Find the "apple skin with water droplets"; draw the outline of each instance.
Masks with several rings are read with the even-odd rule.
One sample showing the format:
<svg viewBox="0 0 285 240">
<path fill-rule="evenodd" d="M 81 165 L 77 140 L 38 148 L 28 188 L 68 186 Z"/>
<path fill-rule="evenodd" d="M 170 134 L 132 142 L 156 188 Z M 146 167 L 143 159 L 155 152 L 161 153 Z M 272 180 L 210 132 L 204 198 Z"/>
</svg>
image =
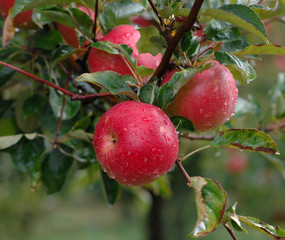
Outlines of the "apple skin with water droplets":
<svg viewBox="0 0 285 240">
<path fill-rule="evenodd" d="M 113 29 L 103 37 L 97 41 L 108 41 L 114 44 L 125 44 L 129 46 L 133 50 L 132 55 L 137 61 L 137 65 L 140 66 L 142 65 L 148 68 L 156 69 L 159 65 L 161 61 L 162 56 L 160 53 L 155 56 L 149 53 L 145 53 L 139 54 L 137 47 L 137 43 L 140 38 L 140 32 L 130 25 L 119 25 Z M 88 57 L 88 67 L 90 72 L 109 71 L 113 71 L 118 73 L 122 75 L 128 75 L 133 76 L 133 72 L 123 59 L 121 55 L 117 55 L 111 54 L 105 51 L 94 48 L 91 48 L 90 53 Z"/>
<path fill-rule="evenodd" d="M 95 129 L 93 141 L 94 149 L 98 160 L 102 168 L 109 176 L 118 182 L 127 186 L 137 186 L 146 184 L 151 182 L 163 175 L 172 169 L 177 158 L 178 154 L 179 144 L 178 135 L 169 117 L 158 107 L 145 103 L 133 101 L 127 101 L 118 104 L 110 108 L 101 118 L 97 124 Z"/>
<path fill-rule="evenodd" d="M 166 108 L 166 113 L 170 116 L 182 116 L 189 119 L 194 125 L 195 131 L 199 132 L 212 130 L 228 121 L 232 115 L 233 115 L 238 96 L 238 90 L 232 74 L 225 66 L 216 61 L 213 60 L 209 61 L 214 64 L 211 68 L 203 71 L 203 72 L 196 75 L 184 86 L 179 90 L 174 101 Z M 172 70 L 162 81 L 162 85 L 169 81 L 176 70 Z"/>
</svg>

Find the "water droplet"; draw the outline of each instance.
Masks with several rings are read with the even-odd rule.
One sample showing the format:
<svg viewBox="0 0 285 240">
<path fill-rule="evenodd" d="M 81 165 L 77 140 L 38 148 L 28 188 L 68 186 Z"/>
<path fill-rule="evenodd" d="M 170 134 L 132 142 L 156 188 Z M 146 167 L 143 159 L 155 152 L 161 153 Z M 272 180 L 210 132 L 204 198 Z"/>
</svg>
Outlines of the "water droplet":
<svg viewBox="0 0 285 240">
<path fill-rule="evenodd" d="M 199 110 L 199 114 L 202 115 L 204 110 L 202 108 L 200 109 Z"/>
<path fill-rule="evenodd" d="M 165 119 L 164 121 L 165 125 L 168 125 L 167 121 Z"/>
<path fill-rule="evenodd" d="M 143 161 L 146 162 L 149 160 L 145 157 Z"/>
<path fill-rule="evenodd" d="M 131 152 L 130 151 L 126 154 L 131 155 Z"/>
<path fill-rule="evenodd" d="M 144 122 L 148 122 L 152 120 L 150 117 L 144 117 L 142 119 Z"/>
<path fill-rule="evenodd" d="M 205 114 L 206 119 L 207 118 L 210 118 L 212 116 L 211 112 L 209 112 Z"/>
<path fill-rule="evenodd" d="M 216 85 L 212 91 L 213 93 L 217 92 L 218 89 Z"/>
<path fill-rule="evenodd" d="M 224 104 L 226 107 L 228 104 L 227 100 Z"/>
</svg>

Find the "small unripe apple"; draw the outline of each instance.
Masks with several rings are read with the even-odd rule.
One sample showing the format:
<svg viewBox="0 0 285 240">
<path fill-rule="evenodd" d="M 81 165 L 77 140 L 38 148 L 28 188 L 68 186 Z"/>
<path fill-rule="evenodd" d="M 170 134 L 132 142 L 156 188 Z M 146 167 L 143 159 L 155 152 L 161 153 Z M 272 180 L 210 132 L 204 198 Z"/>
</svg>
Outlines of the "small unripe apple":
<svg viewBox="0 0 285 240">
<path fill-rule="evenodd" d="M 99 40 L 100 41 L 109 41 L 115 44 L 125 44 L 132 48 L 133 52 L 132 55 L 137 61 L 137 66 L 143 65 L 149 68 L 156 69 L 160 63 L 161 59 L 161 54 L 154 56 L 149 53 L 144 53 L 139 55 L 136 45 L 140 37 L 140 32 L 130 25 L 121 25 L 116 27 Z M 110 54 L 104 51 L 92 47 L 88 59 L 89 72 L 108 71 L 114 71 L 123 75 L 129 75 L 133 76 L 132 70 L 130 68 L 125 62 L 122 56 Z"/>
<path fill-rule="evenodd" d="M 189 119 L 194 125 L 196 131 L 210 131 L 228 121 L 233 114 L 238 96 L 238 91 L 232 74 L 225 66 L 216 61 L 211 60 L 210 62 L 214 64 L 211 68 L 203 71 L 203 72 L 196 75 L 184 86 L 179 90 L 175 99 L 166 109 L 167 114 L 171 116 L 182 116 Z M 162 82 L 162 84 L 169 81 L 175 71 L 174 69 Z"/>
<path fill-rule="evenodd" d="M 33 10 L 27 10 L 16 15 L 13 19 L 13 23 L 14 27 L 25 29 L 30 29 L 35 27 L 36 25 L 33 23 L 32 18 Z M 1 14 L 4 19 L 8 16 L 9 12 L 10 9 L 14 6 L 15 0 L 0 0 L 0 10 Z"/>
<path fill-rule="evenodd" d="M 94 134 L 93 143 L 97 158 L 103 170 L 108 174 L 110 178 L 114 178 L 118 182 L 127 186 L 134 186 L 143 185 L 151 182 L 168 172 L 173 166 L 177 158 L 179 145 L 178 136 L 172 123 L 166 114 L 158 107 L 145 103 L 133 101 L 127 101 L 116 105 L 110 108 L 101 118 L 96 126 Z"/>
</svg>

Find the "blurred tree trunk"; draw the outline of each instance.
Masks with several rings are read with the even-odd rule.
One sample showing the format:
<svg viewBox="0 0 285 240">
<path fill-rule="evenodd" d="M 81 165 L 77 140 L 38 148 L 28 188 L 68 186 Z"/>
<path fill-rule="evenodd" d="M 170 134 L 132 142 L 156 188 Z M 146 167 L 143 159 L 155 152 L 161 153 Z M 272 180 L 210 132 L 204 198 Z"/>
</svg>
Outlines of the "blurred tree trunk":
<svg viewBox="0 0 285 240">
<path fill-rule="evenodd" d="M 148 230 L 148 240 L 163 240 L 163 224 L 162 213 L 163 205 L 162 207 L 163 201 L 163 200 L 161 196 L 155 195 L 151 190 L 150 192 L 152 199 L 152 203 L 149 211 L 148 218 L 148 226 L 147 224 Z"/>
</svg>

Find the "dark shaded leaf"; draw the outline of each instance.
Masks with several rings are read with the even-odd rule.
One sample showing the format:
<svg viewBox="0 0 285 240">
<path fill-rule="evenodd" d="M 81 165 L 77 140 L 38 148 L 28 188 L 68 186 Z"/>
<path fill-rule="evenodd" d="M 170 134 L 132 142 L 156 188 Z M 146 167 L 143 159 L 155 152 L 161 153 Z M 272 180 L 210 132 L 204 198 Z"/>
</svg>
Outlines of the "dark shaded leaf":
<svg viewBox="0 0 285 240">
<path fill-rule="evenodd" d="M 53 29 L 52 29 L 48 31 L 42 30 L 38 30 L 35 35 L 35 39 L 34 46 L 37 48 L 39 48 L 50 51 L 51 50 L 55 49 L 58 44 L 63 44 L 63 40 L 61 35 L 57 30 Z"/>
<path fill-rule="evenodd" d="M 40 113 L 43 109 L 45 105 L 46 101 L 45 97 L 44 96 L 39 94 L 35 94 L 25 100 L 23 106 L 23 112 L 24 118 L 27 118 L 34 114 Z"/>
<path fill-rule="evenodd" d="M 181 132 L 185 132 L 194 131 L 194 126 L 192 122 L 188 119 L 184 117 L 178 116 L 173 116 L 175 117 L 171 117 L 171 120 L 176 129 L 177 130 Z"/>
<path fill-rule="evenodd" d="M 107 7 L 105 6 L 103 10 L 99 16 L 100 24 L 105 34 L 109 32 L 115 25 L 116 17 L 112 9 L 113 8 Z"/>
<path fill-rule="evenodd" d="M 65 181 L 68 171 L 71 167 L 73 163 L 73 158 L 67 156 L 63 154 L 58 149 L 54 149 L 47 157 L 43 163 L 41 168 L 42 174 L 41 178 L 47 189 L 48 194 L 52 194 L 60 190 L 62 187 Z"/>
<path fill-rule="evenodd" d="M 128 0 L 123 0 L 121 1 L 112 1 L 104 5 L 104 7 L 108 7 L 112 9 L 114 13 L 116 18 L 124 18 L 132 15 L 136 15 L 141 13 L 144 11 L 144 7 L 140 4 L 134 1 Z"/>
<path fill-rule="evenodd" d="M 12 78 L 16 72 L 15 70 L 5 67 L 1 69 L 0 67 L 0 86 L 4 85 L 4 84 Z"/>
<path fill-rule="evenodd" d="M 109 177 L 106 173 L 101 170 L 103 186 L 105 194 L 106 197 L 109 204 L 112 205 L 114 204 L 117 199 L 119 193 L 120 187 L 120 185 L 114 180 L 110 178 Z"/>
<path fill-rule="evenodd" d="M 61 45 L 61 46 L 57 48 L 57 49 L 54 53 L 51 60 L 52 60 L 52 65 L 53 67 L 58 63 L 69 58 L 75 51 L 74 48 L 68 45 Z"/>
</svg>

